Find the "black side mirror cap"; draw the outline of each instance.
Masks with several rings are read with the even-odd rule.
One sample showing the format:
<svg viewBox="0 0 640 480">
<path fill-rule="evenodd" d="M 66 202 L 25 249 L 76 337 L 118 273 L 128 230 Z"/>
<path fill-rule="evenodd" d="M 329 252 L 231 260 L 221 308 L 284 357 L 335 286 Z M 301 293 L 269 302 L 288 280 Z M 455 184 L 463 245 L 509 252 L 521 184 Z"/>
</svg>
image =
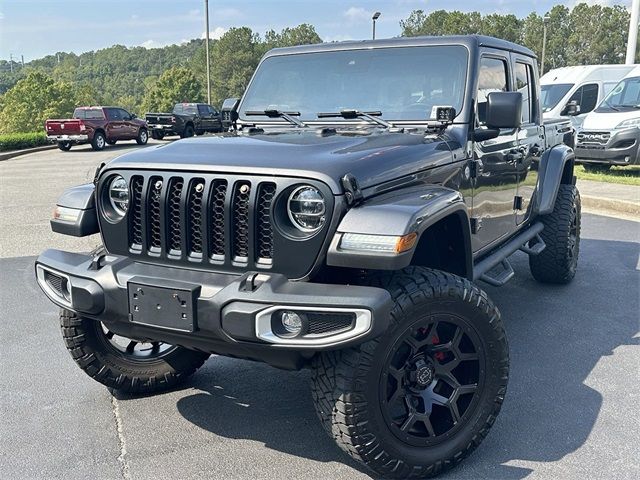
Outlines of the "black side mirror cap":
<svg viewBox="0 0 640 480">
<path fill-rule="evenodd" d="M 561 115 L 574 116 L 579 115 L 580 113 L 580 105 L 575 101 L 569 101 L 565 106 L 561 112 Z"/>
<path fill-rule="evenodd" d="M 487 95 L 486 118 L 485 124 L 491 129 L 498 129 L 503 128 L 508 129 L 512 129 L 520 127 L 522 120 L 522 96 L 521 92 L 492 92 Z"/>
<path fill-rule="evenodd" d="M 239 104 L 240 98 L 229 98 L 223 101 L 221 112 L 221 120 L 223 129 L 228 130 L 234 125 L 238 118 L 238 114 L 237 109 Z"/>
<path fill-rule="evenodd" d="M 479 142 L 492 139 L 498 137 L 500 133 L 500 130 L 496 128 L 476 128 L 473 132 L 473 137 L 474 141 Z"/>
</svg>

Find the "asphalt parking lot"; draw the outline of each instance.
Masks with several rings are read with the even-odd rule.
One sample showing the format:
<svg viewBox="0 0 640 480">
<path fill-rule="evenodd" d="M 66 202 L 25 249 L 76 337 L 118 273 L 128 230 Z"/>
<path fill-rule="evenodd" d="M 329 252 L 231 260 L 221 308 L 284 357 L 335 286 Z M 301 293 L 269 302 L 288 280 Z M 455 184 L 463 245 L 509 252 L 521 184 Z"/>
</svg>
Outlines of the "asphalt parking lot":
<svg viewBox="0 0 640 480">
<path fill-rule="evenodd" d="M 93 479 L 218 478 L 369 478 L 367 473 L 340 451 L 323 432 L 315 416 L 308 387 L 308 372 L 285 372 L 251 362 L 214 357 L 181 389 L 153 397 L 112 396 L 109 391 L 85 376 L 69 357 L 58 332 L 56 308 L 40 293 L 33 276 L 34 255 L 48 247 L 88 251 L 99 239 L 75 239 L 52 234 L 47 227 L 53 204 L 64 188 L 92 179 L 96 165 L 137 146 L 122 145 L 95 152 L 80 146 L 69 152 L 47 151 L 0 163 L 0 477 L 10 479 L 37 478 Z M 541 286 L 530 277 L 525 256 L 518 254 L 513 261 L 517 276 L 511 283 L 499 289 L 483 285 L 502 311 L 510 341 L 511 379 L 503 410 L 487 439 L 471 458 L 445 477 L 453 479 L 589 478 L 640 479 L 640 350 L 639 346 L 640 278 L 640 222 L 584 214 L 579 271 L 573 284 L 563 287 Z"/>
</svg>

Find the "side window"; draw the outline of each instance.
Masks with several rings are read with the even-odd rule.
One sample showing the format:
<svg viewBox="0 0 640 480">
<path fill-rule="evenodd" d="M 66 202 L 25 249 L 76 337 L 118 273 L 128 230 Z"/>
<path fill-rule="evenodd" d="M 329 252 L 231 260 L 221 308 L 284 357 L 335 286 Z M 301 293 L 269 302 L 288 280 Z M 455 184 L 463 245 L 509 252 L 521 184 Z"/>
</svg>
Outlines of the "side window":
<svg viewBox="0 0 640 480">
<path fill-rule="evenodd" d="M 571 97 L 568 102 L 575 101 L 580 105 L 580 112 L 581 114 L 590 112 L 594 109 L 597 103 L 598 93 L 598 84 L 585 84 L 578 89 Z"/>
<path fill-rule="evenodd" d="M 216 116 L 219 114 L 217 110 L 213 107 L 209 106 L 208 109 L 209 107 L 210 113 L 211 115 Z"/>
<path fill-rule="evenodd" d="M 205 105 L 198 105 L 198 112 L 200 116 L 205 116 L 209 115 L 208 107 Z"/>
<path fill-rule="evenodd" d="M 110 108 L 106 108 L 105 111 L 106 116 L 107 120 L 113 121 L 111 120 L 116 120 L 116 115 L 115 117 L 114 111 L 115 109 Z"/>
<path fill-rule="evenodd" d="M 503 91 L 508 91 L 507 64 L 506 60 L 488 57 L 482 57 L 480 64 L 478 83 L 477 106 L 477 115 L 479 125 L 485 125 L 486 113 L 487 95 L 492 92 Z"/>
<path fill-rule="evenodd" d="M 122 109 L 118 109 L 119 115 L 121 119 L 130 119 L 131 117 L 131 115 L 126 110 Z"/>
<path fill-rule="evenodd" d="M 534 118 L 534 114 L 533 107 L 535 103 L 534 99 L 531 68 L 529 65 L 517 62 L 515 68 L 516 90 L 522 94 L 522 123 L 525 124 L 532 122 Z"/>
</svg>

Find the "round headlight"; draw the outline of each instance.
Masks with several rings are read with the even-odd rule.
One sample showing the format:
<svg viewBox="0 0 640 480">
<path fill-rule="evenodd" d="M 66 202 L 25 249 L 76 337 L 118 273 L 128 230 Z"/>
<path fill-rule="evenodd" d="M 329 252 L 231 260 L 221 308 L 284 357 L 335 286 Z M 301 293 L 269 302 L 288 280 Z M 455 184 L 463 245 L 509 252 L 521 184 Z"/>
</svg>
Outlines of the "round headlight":
<svg viewBox="0 0 640 480">
<path fill-rule="evenodd" d="M 121 218 L 125 215 L 129 205 L 129 188 L 125 179 L 121 176 L 117 175 L 110 181 L 108 189 L 108 196 L 110 204 L 116 216 Z"/>
<path fill-rule="evenodd" d="M 325 201 L 320 191 L 314 187 L 310 186 L 301 186 L 293 191 L 288 199 L 287 206 L 289 217 L 295 227 L 304 232 L 314 232 L 320 229 L 324 225 L 326 217 L 325 214 Z"/>
</svg>

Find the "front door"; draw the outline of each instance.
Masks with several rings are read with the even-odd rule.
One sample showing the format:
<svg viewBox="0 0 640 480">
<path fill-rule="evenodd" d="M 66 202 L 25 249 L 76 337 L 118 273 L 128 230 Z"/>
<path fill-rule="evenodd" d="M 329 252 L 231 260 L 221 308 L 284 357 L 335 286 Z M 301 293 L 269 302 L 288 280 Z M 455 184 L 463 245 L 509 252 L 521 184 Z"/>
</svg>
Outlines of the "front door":
<svg viewBox="0 0 640 480">
<path fill-rule="evenodd" d="M 517 191 L 517 178 L 515 161 L 518 145 L 516 129 L 502 129 L 497 138 L 475 143 L 474 148 L 475 173 L 472 214 L 475 232 L 472 237 L 472 245 L 474 252 L 486 249 L 502 237 L 512 234 L 516 227 L 514 216 L 514 201 Z M 476 120 L 476 128 L 486 126 L 485 117 L 488 93 L 511 90 L 509 75 L 509 58 L 504 53 L 484 53 L 480 60 L 477 91 Z"/>
<path fill-rule="evenodd" d="M 538 173 L 535 163 L 542 150 L 544 140 L 540 125 L 541 114 L 539 110 L 539 92 L 533 87 L 539 83 L 534 76 L 533 58 L 512 54 L 515 89 L 521 93 L 523 102 L 522 109 L 522 123 L 518 133 L 519 152 L 517 155 L 515 164 L 518 181 L 518 190 L 514 204 L 516 211 L 516 221 L 518 225 L 524 222 L 529 218 L 532 197 L 535 191 L 538 178 Z"/>
</svg>

